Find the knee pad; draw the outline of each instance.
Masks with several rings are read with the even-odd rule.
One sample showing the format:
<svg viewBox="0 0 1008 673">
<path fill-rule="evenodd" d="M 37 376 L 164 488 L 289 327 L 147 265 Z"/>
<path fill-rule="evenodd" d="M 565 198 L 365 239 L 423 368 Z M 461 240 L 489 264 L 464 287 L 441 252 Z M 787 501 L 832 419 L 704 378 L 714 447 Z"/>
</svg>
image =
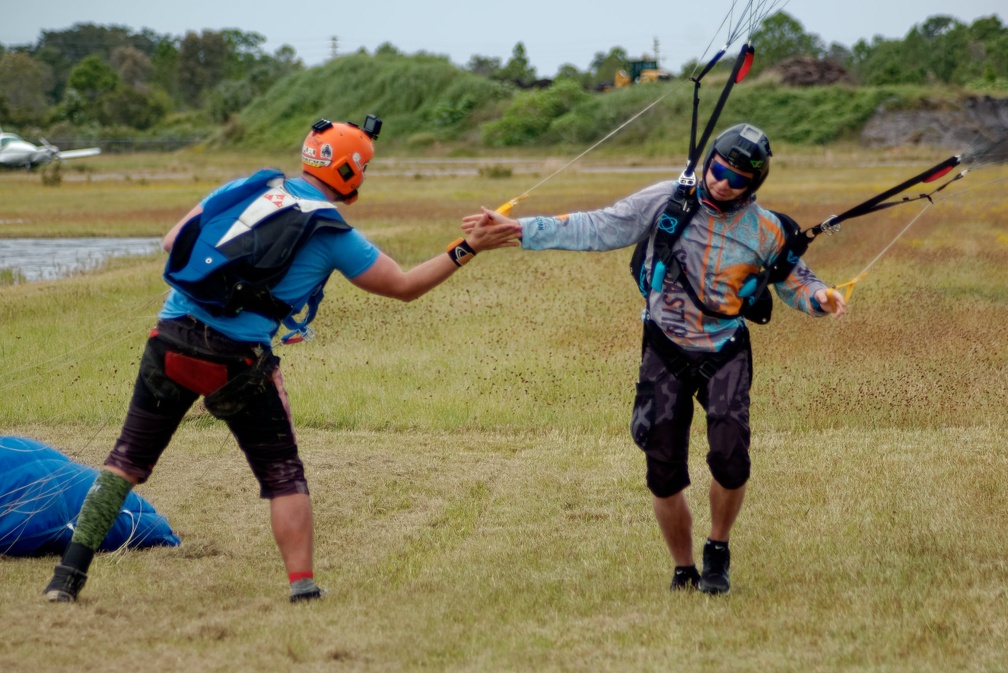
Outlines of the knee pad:
<svg viewBox="0 0 1008 673">
<path fill-rule="evenodd" d="M 749 478 L 751 465 L 749 452 L 750 438 L 747 408 L 741 414 L 737 411 L 725 414 L 708 413 L 708 442 L 710 449 L 707 455 L 707 462 L 712 475 L 718 483 L 727 489 L 736 489 L 745 484 Z"/>
<path fill-rule="evenodd" d="M 687 466 L 658 460 L 647 455 L 646 462 L 647 466 L 646 479 L 646 485 L 655 497 L 664 498 L 672 496 L 686 488 L 690 483 Z"/>
<path fill-rule="evenodd" d="M 722 453 L 718 454 L 711 452 L 708 456 L 707 461 L 713 478 L 722 486 L 727 489 L 732 490 L 739 488 L 747 482 L 750 476 L 751 462 L 747 451 L 737 450 L 729 453 Z"/>
</svg>

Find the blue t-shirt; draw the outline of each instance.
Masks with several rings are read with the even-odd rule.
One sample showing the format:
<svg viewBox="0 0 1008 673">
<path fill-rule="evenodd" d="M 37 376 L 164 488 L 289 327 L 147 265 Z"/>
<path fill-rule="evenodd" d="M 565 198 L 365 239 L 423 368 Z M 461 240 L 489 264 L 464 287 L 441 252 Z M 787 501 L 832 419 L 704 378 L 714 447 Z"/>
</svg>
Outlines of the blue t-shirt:
<svg viewBox="0 0 1008 673">
<path fill-rule="evenodd" d="M 347 278 L 353 278 L 364 272 L 374 264 L 381 252 L 356 229 L 341 231 L 322 229 L 314 234 L 295 256 L 287 273 L 272 290 L 275 297 L 294 306 L 303 307 L 315 287 L 326 279 L 332 271 L 337 271 Z M 243 312 L 234 317 L 213 316 L 179 291 L 172 288 L 159 315 L 160 318 L 169 319 L 190 315 L 237 341 L 269 344 L 279 329 L 279 321 L 251 312 Z M 325 200 L 324 194 L 301 178 L 285 180 L 284 187 L 290 194 L 303 199 Z M 242 178 L 226 184 L 212 192 L 202 200 L 201 205 L 215 195 L 243 184 L 248 178 Z"/>
</svg>

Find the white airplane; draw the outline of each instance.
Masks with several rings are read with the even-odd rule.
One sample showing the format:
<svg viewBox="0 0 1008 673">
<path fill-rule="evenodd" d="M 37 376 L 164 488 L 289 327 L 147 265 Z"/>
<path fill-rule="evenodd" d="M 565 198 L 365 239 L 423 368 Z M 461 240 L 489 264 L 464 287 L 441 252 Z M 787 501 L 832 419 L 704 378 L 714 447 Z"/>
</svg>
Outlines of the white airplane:
<svg viewBox="0 0 1008 673">
<path fill-rule="evenodd" d="M 96 147 L 76 150 L 61 151 L 43 138 L 40 139 L 42 146 L 37 146 L 23 139 L 16 134 L 3 132 L 0 128 L 0 167 L 23 167 L 29 170 L 35 167 L 47 164 L 54 160 L 79 158 L 97 155 L 101 153 L 101 149 Z"/>
</svg>

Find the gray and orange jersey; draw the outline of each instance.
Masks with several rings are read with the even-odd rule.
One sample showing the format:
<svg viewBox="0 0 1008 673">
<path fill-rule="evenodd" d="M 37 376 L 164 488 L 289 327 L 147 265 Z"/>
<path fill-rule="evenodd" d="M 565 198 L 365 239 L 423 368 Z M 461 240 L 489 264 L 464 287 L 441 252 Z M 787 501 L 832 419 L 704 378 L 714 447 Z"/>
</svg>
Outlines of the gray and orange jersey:
<svg viewBox="0 0 1008 673">
<path fill-rule="evenodd" d="M 737 315 L 743 300 L 738 294 L 744 283 L 773 261 L 785 242 L 785 234 L 776 215 L 757 205 L 753 199 L 724 214 L 702 204 L 673 249 L 683 273 L 706 307 L 722 313 Z M 676 186 L 675 180 L 652 185 L 605 208 L 551 217 L 520 218 L 523 229 L 522 248 L 530 250 L 557 249 L 591 251 L 608 251 L 630 246 L 651 236 Z M 670 269 L 661 288 L 652 290 L 647 300 L 650 316 L 675 343 L 688 351 L 718 351 L 743 322 L 744 318 L 720 318 L 704 314 L 683 288 L 681 277 Z M 773 286 L 776 293 L 788 306 L 815 316 L 826 315 L 812 298 L 817 290 L 826 287 L 801 260 L 786 280 Z M 649 255 L 645 262 L 649 275 L 652 261 Z"/>
</svg>

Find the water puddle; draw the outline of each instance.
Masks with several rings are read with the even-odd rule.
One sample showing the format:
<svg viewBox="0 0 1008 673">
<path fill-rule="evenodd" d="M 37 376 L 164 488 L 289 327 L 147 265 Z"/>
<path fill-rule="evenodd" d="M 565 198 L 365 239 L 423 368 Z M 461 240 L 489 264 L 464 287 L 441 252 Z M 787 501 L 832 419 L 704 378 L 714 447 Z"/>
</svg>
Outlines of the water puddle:
<svg viewBox="0 0 1008 673">
<path fill-rule="evenodd" d="M 17 277 L 32 281 L 62 278 L 76 272 L 94 269 L 111 257 L 148 255 L 160 251 L 161 238 L 95 238 L 20 238 L 0 239 L 0 271 L 10 269 Z"/>
</svg>

